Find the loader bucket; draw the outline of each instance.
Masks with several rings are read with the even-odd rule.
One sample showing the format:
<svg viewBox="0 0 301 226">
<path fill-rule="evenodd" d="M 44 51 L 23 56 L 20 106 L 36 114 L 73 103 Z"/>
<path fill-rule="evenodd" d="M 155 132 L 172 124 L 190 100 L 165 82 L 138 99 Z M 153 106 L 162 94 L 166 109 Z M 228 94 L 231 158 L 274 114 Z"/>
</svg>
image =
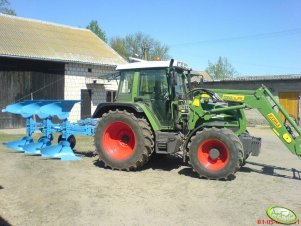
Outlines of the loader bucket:
<svg viewBox="0 0 301 226">
<path fill-rule="evenodd" d="M 24 153 L 24 154 L 29 155 L 41 155 L 41 153 L 40 149 L 44 148 L 51 145 L 51 141 L 46 137 L 44 136 L 40 138 L 39 138 L 38 142 L 34 142 L 26 145 L 23 147 Z"/>
<path fill-rule="evenodd" d="M 73 151 L 68 141 L 61 141 L 56 145 L 54 145 L 43 148 L 41 150 L 42 157 L 47 158 L 56 158 L 60 159 L 64 161 L 71 160 L 80 160 L 81 158 L 76 156 Z"/>
<path fill-rule="evenodd" d="M 5 142 L 2 144 L 9 148 L 17 152 L 24 152 L 23 148 L 24 146 L 32 143 L 33 141 L 34 140 L 30 137 L 24 136 L 21 140 L 17 140 L 8 142 Z"/>
</svg>

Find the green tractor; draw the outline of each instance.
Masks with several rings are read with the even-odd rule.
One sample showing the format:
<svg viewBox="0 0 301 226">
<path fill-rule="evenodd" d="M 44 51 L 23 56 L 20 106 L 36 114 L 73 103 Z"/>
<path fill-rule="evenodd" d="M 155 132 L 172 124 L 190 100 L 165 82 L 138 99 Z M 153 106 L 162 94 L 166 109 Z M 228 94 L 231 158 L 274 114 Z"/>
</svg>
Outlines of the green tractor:
<svg viewBox="0 0 301 226">
<path fill-rule="evenodd" d="M 191 75 L 187 65 L 178 61 L 142 61 L 118 66 L 119 86 L 116 101 L 112 103 L 103 103 L 99 105 L 94 113 L 92 118 L 101 118 L 95 130 L 95 141 L 96 149 L 99 155 L 99 159 L 104 165 L 113 169 L 124 170 L 135 170 L 145 165 L 153 154 L 174 154 L 178 152 L 183 153 L 183 160 L 188 159 L 193 169 L 202 177 L 210 179 L 230 179 L 239 169 L 250 155 L 258 156 L 260 151 L 261 139 L 251 136 L 246 129 L 246 117 L 243 108 L 256 108 L 267 120 L 275 133 L 279 137 L 292 153 L 301 156 L 301 130 L 294 121 L 279 104 L 266 87 L 262 87 L 254 91 L 232 90 L 209 90 L 201 88 L 191 89 L 190 79 Z M 275 110 L 275 106 L 284 116 L 286 121 L 282 121 Z"/>
</svg>

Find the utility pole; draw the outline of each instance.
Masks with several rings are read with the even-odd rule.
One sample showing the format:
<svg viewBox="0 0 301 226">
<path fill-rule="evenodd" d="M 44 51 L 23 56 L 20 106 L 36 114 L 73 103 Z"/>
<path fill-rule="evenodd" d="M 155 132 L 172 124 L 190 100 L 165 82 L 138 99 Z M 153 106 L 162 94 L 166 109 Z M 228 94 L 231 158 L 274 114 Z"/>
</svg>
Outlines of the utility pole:
<svg viewBox="0 0 301 226">
<path fill-rule="evenodd" d="M 148 60 L 148 58 L 149 46 L 147 42 L 144 42 L 142 48 L 142 56 L 143 60 Z"/>
</svg>

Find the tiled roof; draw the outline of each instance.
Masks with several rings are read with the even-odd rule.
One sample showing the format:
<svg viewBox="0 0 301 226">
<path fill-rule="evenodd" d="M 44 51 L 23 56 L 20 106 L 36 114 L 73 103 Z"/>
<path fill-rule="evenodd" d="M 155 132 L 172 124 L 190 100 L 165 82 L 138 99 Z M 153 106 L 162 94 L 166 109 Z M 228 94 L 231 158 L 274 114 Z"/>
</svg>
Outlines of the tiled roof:
<svg viewBox="0 0 301 226">
<path fill-rule="evenodd" d="M 212 81 L 212 79 L 210 75 L 205 71 L 197 71 L 193 70 L 192 69 L 191 74 L 198 75 L 200 75 L 198 76 L 194 76 L 191 78 L 191 82 L 197 82 L 199 81 L 199 76 L 204 76 L 203 77 L 204 81 Z"/>
<path fill-rule="evenodd" d="M 93 64 L 116 65 L 125 63 L 125 60 L 103 41 L 92 32 L 86 29 L 72 27 L 51 23 L 0 14 L 0 56 L 23 58 L 69 62 L 73 62 Z"/>
</svg>

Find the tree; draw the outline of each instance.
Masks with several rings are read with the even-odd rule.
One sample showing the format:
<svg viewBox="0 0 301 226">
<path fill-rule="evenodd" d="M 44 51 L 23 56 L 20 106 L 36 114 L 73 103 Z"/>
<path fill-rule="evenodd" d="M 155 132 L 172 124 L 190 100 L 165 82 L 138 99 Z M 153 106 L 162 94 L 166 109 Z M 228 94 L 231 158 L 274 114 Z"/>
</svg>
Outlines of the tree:
<svg viewBox="0 0 301 226">
<path fill-rule="evenodd" d="M 223 79 L 235 77 L 238 73 L 237 72 L 232 65 L 231 65 L 226 57 L 219 57 L 216 63 L 214 64 L 209 61 L 208 62 L 208 66 L 206 70 L 209 75 L 214 79 L 219 80 L 223 80 Z"/>
<path fill-rule="evenodd" d="M 112 38 L 110 42 L 111 47 L 117 52 L 124 58 L 127 59 L 130 57 L 137 57 L 146 60 L 164 60 L 169 58 L 168 51 L 169 53 L 169 47 L 160 43 L 160 42 L 156 40 L 148 35 L 141 33 L 143 32 L 139 32 L 137 33 L 128 35 L 124 38 L 118 37 Z"/>
<path fill-rule="evenodd" d="M 14 10 L 9 7 L 10 5 L 10 4 L 9 0 L 0 0 L 0 13 L 11 15 L 14 15 L 15 17 L 16 14 Z"/>
<path fill-rule="evenodd" d="M 101 39 L 106 42 L 107 42 L 107 40 L 105 32 L 103 31 L 102 30 L 98 24 L 99 23 L 95 20 L 92 20 L 86 28 L 90 30 L 94 33 Z"/>
</svg>

